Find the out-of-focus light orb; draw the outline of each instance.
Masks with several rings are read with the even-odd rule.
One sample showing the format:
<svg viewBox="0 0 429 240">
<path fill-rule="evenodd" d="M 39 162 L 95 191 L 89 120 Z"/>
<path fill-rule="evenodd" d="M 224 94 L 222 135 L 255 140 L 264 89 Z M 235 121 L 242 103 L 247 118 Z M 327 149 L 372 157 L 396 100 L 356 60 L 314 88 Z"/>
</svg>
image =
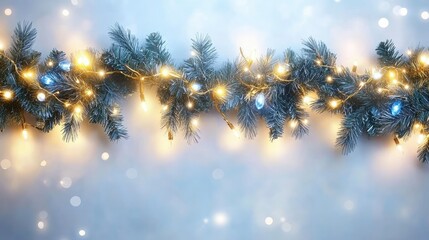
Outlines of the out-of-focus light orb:
<svg viewBox="0 0 429 240">
<path fill-rule="evenodd" d="M 108 160 L 110 156 L 109 153 L 105 152 L 104 151 L 101 155 L 101 159 L 105 161 L 107 161 Z"/>
<path fill-rule="evenodd" d="M 389 20 L 386 18 L 380 18 L 378 22 L 379 27 L 383 28 L 387 28 L 389 24 Z"/>
<path fill-rule="evenodd" d="M 79 230 L 78 234 L 80 234 L 78 235 L 82 237 L 86 235 L 86 231 L 82 229 L 80 230 Z"/>
<path fill-rule="evenodd" d="M 69 10 L 65 9 L 62 10 L 62 15 L 67 17 L 67 15 L 68 17 L 70 13 Z"/>
<path fill-rule="evenodd" d="M 42 160 L 40 164 L 41 167 L 45 167 L 47 165 L 47 161 L 46 160 Z"/>
<path fill-rule="evenodd" d="M 7 159 L 3 159 L 0 163 L 0 167 L 4 170 L 6 170 L 10 168 L 12 164 L 11 165 L 11 161 Z"/>
<path fill-rule="evenodd" d="M 344 208 L 349 211 L 350 211 L 354 210 L 355 206 L 354 202 L 351 200 L 346 200 L 344 203 Z"/>
<path fill-rule="evenodd" d="M 0 52 L 2 49 L 3 51 L 5 47 L 3 43 L 3 42 L 0 41 Z"/>
<path fill-rule="evenodd" d="M 260 93 L 256 95 L 255 100 L 255 105 L 258 110 L 262 109 L 264 107 L 265 103 L 265 97 L 264 93 Z"/>
<path fill-rule="evenodd" d="M 12 10 L 10 8 L 6 8 L 4 11 L 4 14 L 7 16 L 11 16 L 12 14 Z"/>
<path fill-rule="evenodd" d="M 75 6 L 79 4 L 79 1 L 77 0 L 71 0 L 71 4 Z"/>
<path fill-rule="evenodd" d="M 218 168 L 219 169 L 215 169 L 212 173 L 212 175 L 213 179 L 218 180 L 222 179 L 224 176 L 224 172 L 223 170 Z"/>
<path fill-rule="evenodd" d="M 421 14 L 421 18 L 424 20 L 428 20 L 429 18 L 429 12 L 427 11 L 423 11 Z"/>
<path fill-rule="evenodd" d="M 133 168 L 128 168 L 130 169 L 127 169 L 126 173 L 126 177 L 130 179 L 134 179 L 137 178 L 138 174 L 137 170 Z"/>
<path fill-rule="evenodd" d="M 284 232 L 290 232 L 292 229 L 292 225 L 290 223 L 286 222 L 284 222 L 281 227 Z"/>
<path fill-rule="evenodd" d="M 63 188 L 67 189 L 71 187 L 72 185 L 72 179 L 68 177 L 65 177 L 60 180 L 60 184 Z"/>
<path fill-rule="evenodd" d="M 79 207 L 81 204 L 81 198 L 78 196 L 73 196 L 70 200 L 70 202 L 71 206 L 75 207 Z"/>
<path fill-rule="evenodd" d="M 334 2 L 339 3 L 342 1 L 340 0 L 334 0 Z"/>
<path fill-rule="evenodd" d="M 406 16 L 408 13 L 408 9 L 404 7 L 403 7 L 399 9 L 399 15 L 402 16 Z"/>
<path fill-rule="evenodd" d="M 39 92 L 37 95 L 37 100 L 40 102 L 44 102 L 46 99 L 46 94 L 42 92 Z"/>
<path fill-rule="evenodd" d="M 39 221 L 37 224 L 38 229 L 43 230 L 45 227 L 45 223 L 43 221 Z"/>
<path fill-rule="evenodd" d="M 274 221 L 272 217 L 266 217 L 265 220 L 265 224 L 269 226 L 272 225 Z"/>
<path fill-rule="evenodd" d="M 208 224 L 209 220 L 208 218 L 204 218 L 203 221 L 204 224 Z"/>
<path fill-rule="evenodd" d="M 223 212 L 218 212 L 213 215 L 213 221 L 215 225 L 220 226 L 225 226 L 228 222 L 229 220 L 227 214 Z"/>
</svg>

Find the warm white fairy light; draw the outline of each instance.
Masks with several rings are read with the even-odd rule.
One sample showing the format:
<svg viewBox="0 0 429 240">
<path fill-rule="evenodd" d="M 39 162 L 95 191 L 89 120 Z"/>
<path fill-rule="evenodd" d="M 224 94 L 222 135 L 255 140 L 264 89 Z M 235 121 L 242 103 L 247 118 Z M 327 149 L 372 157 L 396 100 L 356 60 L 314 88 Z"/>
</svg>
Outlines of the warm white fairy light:
<svg viewBox="0 0 429 240">
<path fill-rule="evenodd" d="M 62 10 L 62 15 L 67 17 L 67 15 L 68 17 L 70 13 L 69 10 L 65 9 Z"/>
<path fill-rule="evenodd" d="M 80 234 L 78 235 L 82 237 L 86 235 L 86 231 L 82 229 L 80 230 L 79 230 L 78 234 Z"/>
<path fill-rule="evenodd" d="M 191 121 L 192 126 L 197 127 L 199 123 L 199 122 L 198 118 L 193 118 Z"/>
<path fill-rule="evenodd" d="M 25 127 L 22 131 L 22 135 L 24 140 L 27 140 L 29 135 L 28 131 Z"/>
<path fill-rule="evenodd" d="M 162 105 L 161 107 L 162 111 L 167 111 L 168 109 L 168 105 Z"/>
<path fill-rule="evenodd" d="M 374 80 L 378 80 L 382 78 L 383 76 L 382 72 L 379 70 L 373 69 L 372 73 L 372 77 Z"/>
<path fill-rule="evenodd" d="M 51 61 L 48 61 L 47 64 L 47 66 L 51 67 L 55 64 Z"/>
<path fill-rule="evenodd" d="M 423 11 L 421 14 L 421 18 L 424 20 L 428 20 L 429 18 L 429 12 L 427 11 Z"/>
<path fill-rule="evenodd" d="M 30 80 L 34 79 L 35 75 L 35 73 L 33 71 L 29 70 L 25 71 L 22 73 L 23 78 L 29 80 Z"/>
<path fill-rule="evenodd" d="M 107 73 L 103 70 L 99 70 L 98 73 L 99 77 L 104 77 L 106 74 Z"/>
<path fill-rule="evenodd" d="M 196 92 L 200 91 L 202 86 L 200 86 L 202 85 L 196 82 L 195 82 L 191 84 L 191 87 L 192 91 Z"/>
<path fill-rule="evenodd" d="M 257 74 L 256 77 L 257 79 L 261 79 L 262 77 L 262 75 L 261 74 Z"/>
<path fill-rule="evenodd" d="M 265 220 L 265 224 L 269 226 L 272 225 L 274 221 L 272 217 L 266 217 Z"/>
<path fill-rule="evenodd" d="M 278 65 L 276 69 L 276 73 L 279 75 L 283 75 L 286 74 L 287 70 L 285 66 L 281 65 Z"/>
<path fill-rule="evenodd" d="M 333 82 L 333 80 L 332 76 L 327 76 L 326 78 L 326 82 L 331 83 Z"/>
<path fill-rule="evenodd" d="M 294 120 L 291 120 L 289 124 L 292 129 L 295 129 L 298 125 L 298 121 Z"/>
<path fill-rule="evenodd" d="M 108 160 L 110 156 L 108 152 L 103 152 L 101 155 L 101 159 L 105 161 L 107 161 Z"/>
<path fill-rule="evenodd" d="M 249 72 L 249 67 L 244 67 L 243 70 L 245 72 Z"/>
<path fill-rule="evenodd" d="M 329 104 L 332 109 L 337 109 L 335 108 L 339 107 L 340 103 L 339 100 L 335 99 L 333 99 L 329 101 Z"/>
<path fill-rule="evenodd" d="M 148 106 L 147 102 L 143 99 L 142 101 L 141 99 L 140 105 L 144 112 L 147 112 L 148 110 Z"/>
<path fill-rule="evenodd" d="M 192 101 L 188 101 L 186 105 L 186 106 L 188 109 L 192 109 L 194 107 L 194 103 Z"/>
<path fill-rule="evenodd" d="M 383 28 L 387 28 L 389 25 L 389 20 L 386 18 L 380 18 L 378 22 L 379 27 Z"/>
<path fill-rule="evenodd" d="M 79 65 L 81 67 L 89 67 L 91 63 L 89 56 L 85 53 L 82 53 L 78 55 L 77 60 L 77 65 Z"/>
<path fill-rule="evenodd" d="M 408 56 L 411 56 L 413 52 L 411 51 L 413 50 L 408 49 L 406 53 L 407 53 Z"/>
<path fill-rule="evenodd" d="M 85 95 L 89 97 L 94 95 L 93 91 L 90 89 L 86 89 L 85 91 Z"/>
<path fill-rule="evenodd" d="M 171 72 L 169 68 L 165 66 L 163 67 L 162 67 L 160 72 L 163 77 L 166 78 L 170 76 L 171 74 Z"/>
<path fill-rule="evenodd" d="M 12 99 L 14 94 L 13 93 L 11 90 L 4 90 L 2 93 L 4 101 L 5 100 L 10 100 Z"/>
<path fill-rule="evenodd" d="M 4 14 L 7 16 L 11 16 L 12 14 L 12 10 L 10 8 L 6 8 L 4 11 Z"/>
<path fill-rule="evenodd" d="M 224 99 L 226 95 L 227 91 L 226 93 L 226 89 L 225 86 L 221 85 L 217 86 L 214 90 L 215 95 L 220 99 Z"/>
<path fill-rule="evenodd" d="M 37 224 L 38 229 L 43 230 L 45 227 L 45 223 L 43 221 L 39 221 Z"/>
<path fill-rule="evenodd" d="M 193 57 L 197 56 L 197 54 L 193 49 L 190 53 L 191 56 Z"/>
<path fill-rule="evenodd" d="M 426 66 L 429 65 L 429 56 L 426 54 L 422 54 L 419 59 L 420 62 Z"/>
<path fill-rule="evenodd" d="M 399 10 L 399 15 L 402 16 L 406 16 L 408 13 L 408 9 L 404 7 L 401 7 Z"/>
<path fill-rule="evenodd" d="M 44 102 L 46 99 L 46 94 L 43 92 L 39 92 L 36 97 L 38 98 L 36 99 L 40 102 Z"/>
</svg>

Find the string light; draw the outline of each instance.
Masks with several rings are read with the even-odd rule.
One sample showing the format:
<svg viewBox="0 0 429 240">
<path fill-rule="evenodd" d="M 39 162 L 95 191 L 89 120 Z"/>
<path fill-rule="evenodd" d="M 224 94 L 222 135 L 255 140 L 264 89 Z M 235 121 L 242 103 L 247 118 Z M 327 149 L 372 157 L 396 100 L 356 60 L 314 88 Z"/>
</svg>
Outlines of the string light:
<svg viewBox="0 0 429 240">
<path fill-rule="evenodd" d="M 265 103 L 265 97 L 264 93 L 260 93 L 256 95 L 255 100 L 255 105 L 258 110 L 262 109 L 264 107 Z"/>
<path fill-rule="evenodd" d="M 425 65 L 425 66 L 429 65 L 429 56 L 425 54 L 422 54 L 419 59 L 421 63 Z"/>
<path fill-rule="evenodd" d="M 13 93 L 11 90 L 4 90 L 2 96 L 3 94 L 3 98 L 6 100 L 10 100 L 12 99 L 14 94 Z"/>
<path fill-rule="evenodd" d="M 257 74 L 256 77 L 257 79 L 261 79 L 262 77 L 262 75 L 261 74 Z"/>
<path fill-rule="evenodd" d="M 305 125 L 308 125 L 309 121 L 308 119 L 305 119 L 301 122 Z"/>
<path fill-rule="evenodd" d="M 47 66 L 52 67 L 54 65 L 52 61 L 48 61 Z"/>
<path fill-rule="evenodd" d="M 294 120 L 291 120 L 290 122 L 290 126 L 293 130 L 294 129 L 298 126 L 298 121 Z"/>
<path fill-rule="evenodd" d="M 1 41 L 0 43 L 0 51 L 3 51 L 4 49 L 4 45 Z"/>
<path fill-rule="evenodd" d="M 85 68 L 90 66 L 91 63 L 89 58 L 86 53 L 82 53 L 78 56 L 77 61 L 77 65 L 82 66 L 80 67 L 85 67 Z"/>
<path fill-rule="evenodd" d="M 334 100 L 330 100 L 329 103 L 329 104 L 332 109 L 336 109 L 340 105 L 339 100 L 333 99 Z"/>
<path fill-rule="evenodd" d="M 322 61 L 319 59 L 318 59 L 314 62 L 316 62 L 316 64 L 320 66 L 321 64 L 322 66 Z"/>
<path fill-rule="evenodd" d="M 22 73 L 23 78 L 28 79 L 26 80 L 30 80 L 34 79 L 35 74 L 33 73 L 35 72 L 30 71 L 26 71 Z"/>
<path fill-rule="evenodd" d="M 286 67 L 282 65 L 278 65 L 276 69 L 276 71 L 278 75 L 282 75 L 286 74 L 287 70 L 287 69 Z"/>
<path fill-rule="evenodd" d="M 249 67 L 244 67 L 243 70 L 245 72 L 249 72 Z"/>
<path fill-rule="evenodd" d="M 36 97 L 38 98 L 36 99 L 40 102 L 44 102 L 46 99 L 46 94 L 43 92 L 39 92 Z"/>
<path fill-rule="evenodd" d="M 195 104 L 191 101 L 188 101 L 186 105 L 188 109 L 192 109 L 194 105 Z"/>
<path fill-rule="evenodd" d="M 411 56 L 412 55 L 412 51 L 409 49 L 408 48 L 407 52 L 406 52 L 408 56 Z"/>
<path fill-rule="evenodd" d="M 337 74 L 338 73 L 342 73 L 343 72 L 343 68 L 341 66 L 337 66 L 336 69 Z"/>
<path fill-rule="evenodd" d="M 328 76 L 327 75 L 326 80 L 328 83 L 332 83 L 333 81 L 333 80 L 332 76 Z"/>
<path fill-rule="evenodd" d="M 200 91 L 202 87 L 201 84 L 200 84 L 196 82 L 195 82 L 191 84 L 191 89 L 195 92 L 196 92 Z"/>
<path fill-rule="evenodd" d="M 395 100 L 397 101 L 394 101 L 391 107 L 391 112 L 392 116 L 398 116 L 396 115 L 400 114 L 402 106 L 402 102 L 399 100 Z"/>
<path fill-rule="evenodd" d="M 168 67 L 164 66 L 165 67 L 162 67 L 160 72 L 163 77 L 165 78 L 169 77 L 171 73 L 170 74 L 170 69 Z"/>
<path fill-rule="evenodd" d="M 232 131 L 234 136 L 238 138 L 239 138 L 241 134 L 240 135 L 240 131 L 236 128 L 235 127 L 231 122 L 227 121 L 227 124 Z"/>
<path fill-rule="evenodd" d="M 389 70 L 389 76 L 392 80 L 393 79 L 397 76 L 396 75 L 395 71 L 391 70 L 390 72 Z"/>
<path fill-rule="evenodd" d="M 409 90 L 410 88 L 410 87 L 407 83 L 405 86 L 404 84 L 404 89 Z"/>
<path fill-rule="evenodd" d="M 162 105 L 161 107 L 162 111 L 167 111 L 168 109 L 168 105 Z"/>
<path fill-rule="evenodd" d="M 214 92 L 217 97 L 217 98 L 221 99 L 225 99 L 226 93 L 227 93 L 226 90 L 225 86 L 221 85 L 217 86 L 214 90 Z"/>
<path fill-rule="evenodd" d="M 115 107 L 112 109 L 112 115 L 114 116 L 118 115 L 120 111 L 119 112 L 119 108 Z"/>
<path fill-rule="evenodd" d="M 197 56 L 197 54 L 193 49 L 190 53 L 191 56 L 193 57 Z"/>
<path fill-rule="evenodd" d="M 78 115 L 80 115 L 83 111 L 82 106 L 78 105 L 74 107 L 74 113 Z"/>
<path fill-rule="evenodd" d="M 193 118 L 191 121 L 192 126 L 197 127 L 199 123 L 198 118 Z"/>
<path fill-rule="evenodd" d="M 99 70 L 98 73 L 99 77 L 104 77 L 106 74 L 107 73 L 103 70 Z"/>
<path fill-rule="evenodd" d="M 381 71 L 373 69 L 372 72 L 372 77 L 374 80 L 378 80 L 382 78 L 383 74 L 382 75 Z"/>
<path fill-rule="evenodd" d="M 422 128 L 418 136 L 417 143 L 420 144 L 424 143 L 427 137 L 427 135 L 425 135 L 423 130 Z"/>
<path fill-rule="evenodd" d="M 310 94 L 306 95 L 302 98 L 304 99 L 302 100 L 305 105 L 311 105 L 312 101 L 313 103 L 314 101 L 313 97 L 310 96 Z"/>
<path fill-rule="evenodd" d="M 85 95 L 89 97 L 93 96 L 94 93 L 93 92 L 91 89 L 86 89 L 85 91 Z"/>
</svg>

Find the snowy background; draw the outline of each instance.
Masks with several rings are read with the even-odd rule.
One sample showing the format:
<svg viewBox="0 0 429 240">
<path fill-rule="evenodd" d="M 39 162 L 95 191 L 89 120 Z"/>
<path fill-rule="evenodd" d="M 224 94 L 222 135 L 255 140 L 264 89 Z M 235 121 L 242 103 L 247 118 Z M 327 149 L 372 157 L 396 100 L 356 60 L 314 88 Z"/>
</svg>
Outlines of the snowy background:
<svg viewBox="0 0 429 240">
<path fill-rule="evenodd" d="M 268 131 L 261 125 L 256 140 L 236 139 L 217 114 L 205 114 L 200 119 L 201 143 L 189 145 L 178 136 L 171 144 L 160 127 L 160 108 L 153 94 L 148 96 L 149 112 L 140 110 L 138 96 L 131 97 L 123 106 L 130 139 L 110 144 L 99 127 L 85 125 L 77 142 L 62 143 L 59 129 L 47 135 L 31 131 L 28 141 L 22 140 L 19 127 L 11 127 L 0 134 L 0 240 L 38 239 L 43 240 L 98 239 L 102 240 L 167 239 L 383 239 L 427 239 L 429 232 L 429 166 L 417 161 L 417 137 L 413 136 L 406 141 L 402 154 L 396 150 L 391 136 L 361 140 L 356 150 L 348 156 L 342 156 L 334 146 L 340 119 L 334 116 L 312 113 L 310 119 L 310 134 L 299 140 L 287 136 L 272 143 L 268 140 Z M 360 71 L 374 63 L 375 48 L 380 41 L 392 38 L 402 52 L 419 45 L 429 46 L 429 7 L 427 0 L 399 1 L 348 0 L 298 1 L 207 0 L 161 1 L 65 0 L 36 1 L 28 0 L 0 0 L 0 44 L 7 47 L 14 27 L 19 21 L 26 20 L 33 22 L 39 33 L 35 47 L 45 55 L 54 47 L 70 53 L 90 47 L 102 49 L 111 45 L 107 33 L 117 21 L 141 38 L 154 31 L 161 32 L 177 62 L 190 55 L 190 40 L 198 33 L 210 35 L 218 51 L 219 62 L 237 57 L 241 46 L 245 51 L 262 53 L 268 48 L 277 49 L 278 54 L 289 47 L 299 51 L 302 41 L 311 36 L 323 41 L 338 55 L 339 63 L 348 66 L 357 61 Z"/>
</svg>

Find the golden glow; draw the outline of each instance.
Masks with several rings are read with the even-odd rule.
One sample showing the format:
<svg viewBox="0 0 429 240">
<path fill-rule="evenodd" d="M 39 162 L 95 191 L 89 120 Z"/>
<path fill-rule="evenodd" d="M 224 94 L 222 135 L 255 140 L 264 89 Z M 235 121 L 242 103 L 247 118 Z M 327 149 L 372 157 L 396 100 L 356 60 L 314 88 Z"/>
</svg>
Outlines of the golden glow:
<svg viewBox="0 0 429 240">
<path fill-rule="evenodd" d="M 74 111 L 74 113 L 79 115 L 80 114 L 83 112 L 82 106 L 78 105 L 79 106 L 75 106 Z"/>
<path fill-rule="evenodd" d="M 392 84 L 396 85 L 400 83 L 399 82 L 396 78 L 394 79 L 392 79 Z"/>
<path fill-rule="evenodd" d="M 372 77 L 374 80 L 378 80 L 382 78 L 383 76 L 382 72 L 378 70 L 374 69 L 372 71 Z"/>
<path fill-rule="evenodd" d="M 421 133 L 418 135 L 417 142 L 419 144 L 421 144 L 425 142 L 427 136 L 425 134 Z"/>
<path fill-rule="evenodd" d="M 83 67 L 89 67 L 91 63 L 90 59 L 87 54 L 83 53 L 82 52 L 79 56 L 78 54 L 77 61 L 77 65 Z"/>
<path fill-rule="evenodd" d="M 419 59 L 421 63 L 425 65 L 425 66 L 429 65 L 429 56 L 426 54 L 422 54 Z"/>
<path fill-rule="evenodd" d="M 262 75 L 261 74 L 257 74 L 256 77 L 257 79 L 261 79 L 262 77 Z"/>
<path fill-rule="evenodd" d="M 309 105 L 313 102 L 314 102 L 313 96 L 312 98 L 309 93 L 307 96 L 306 94 L 303 98 L 303 100 L 302 100 L 305 105 Z"/>
<path fill-rule="evenodd" d="M 383 91 L 383 89 L 382 88 L 378 88 L 377 91 L 378 93 L 382 93 Z"/>
<path fill-rule="evenodd" d="M 233 134 L 236 138 L 240 138 L 241 134 L 239 130 L 236 128 L 234 128 L 233 130 L 232 128 Z"/>
<path fill-rule="evenodd" d="M 119 112 L 119 108 L 115 107 L 112 109 L 112 115 L 118 115 L 120 111 Z"/>
<path fill-rule="evenodd" d="M 319 59 L 318 59 L 314 62 L 316 62 L 316 64 L 320 66 L 321 64 L 322 66 L 322 61 Z"/>
<path fill-rule="evenodd" d="M 34 72 L 33 72 L 29 70 L 28 71 L 24 71 L 22 74 L 22 75 L 24 79 L 30 80 L 34 79 L 35 75 Z"/>
<path fill-rule="evenodd" d="M 339 107 L 340 103 L 339 100 L 334 99 L 330 101 L 329 104 L 332 109 L 337 109 L 335 108 Z"/>
<path fill-rule="evenodd" d="M 166 78 L 170 76 L 171 74 L 171 72 L 169 68 L 165 66 L 161 68 L 160 73 L 164 78 Z"/>
<path fill-rule="evenodd" d="M 359 84 L 360 87 L 363 87 L 365 84 L 365 82 L 361 81 Z"/>
<path fill-rule="evenodd" d="M 408 51 L 406 52 L 408 56 L 411 56 L 412 55 L 412 51 L 409 49 L 410 50 L 406 50 Z"/>
<path fill-rule="evenodd" d="M 421 124 L 419 123 L 415 123 L 413 127 L 415 128 L 413 129 L 420 129 L 421 128 Z"/>
<path fill-rule="evenodd" d="M 191 121 L 192 126 L 197 127 L 199 123 L 198 118 L 193 118 Z"/>
<path fill-rule="evenodd" d="M 191 84 L 191 87 L 192 91 L 197 92 L 201 89 L 201 85 L 198 83 L 195 82 Z"/>
<path fill-rule="evenodd" d="M 11 100 L 13 97 L 13 92 L 10 90 L 4 90 L 2 96 L 3 94 L 3 98 L 6 100 Z"/>
<path fill-rule="evenodd" d="M 290 127 L 293 129 L 297 127 L 298 125 L 298 121 L 294 120 L 291 120 L 290 123 Z"/>
<path fill-rule="evenodd" d="M 98 74 L 100 77 L 104 77 L 106 74 L 107 73 L 103 70 L 99 70 L 98 73 Z"/>
<path fill-rule="evenodd" d="M 192 109 L 194 105 L 192 101 L 188 101 L 186 105 L 188 109 Z"/>
<path fill-rule="evenodd" d="M 409 90 L 410 88 L 410 87 L 407 83 L 405 86 L 404 84 L 404 89 Z"/>
<path fill-rule="evenodd" d="M 71 106 L 71 104 L 67 102 L 65 102 L 64 105 L 67 109 L 69 106 Z"/>
<path fill-rule="evenodd" d="M 216 95 L 218 98 L 223 99 L 224 99 L 226 95 L 227 92 L 225 87 L 226 86 L 220 85 L 218 86 L 214 89 L 215 96 Z"/>
<path fill-rule="evenodd" d="M 333 81 L 333 80 L 332 76 L 328 76 L 327 75 L 326 80 L 328 83 L 332 83 Z"/>
<path fill-rule="evenodd" d="M 27 140 L 28 138 L 28 134 L 29 136 L 28 131 L 25 127 L 22 131 L 22 135 L 24 140 Z"/>
<path fill-rule="evenodd" d="M 0 43 L 0 51 L 3 51 L 4 49 L 4 45 L 1 41 Z"/>
<path fill-rule="evenodd" d="M 343 68 L 341 66 L 337 66 L 336 69 L 337 74 L 338 73 L 342 73 L 343 72 Z"/>
<path fill-rule="evenodd" d="M 142 100 L 140 104 L 142 109 L 143 109 L 144 112 L 147 112 L 148 110 L 148 105 L 146 101 L 144 100 Z"/>
<path fill-rule="evenodd" d="M 168 109 L 168 105 L 162 105 L 161 107 L 162 111 L 167 111 Z"/>
<path fill-rule="evenodd" d="M 91 89 L 87 89 L 86 91 L 85 89 L 85 95 L 89 97 L 94 95 L 93 91 Z"/>
<path fill-rule="evenodd" d="M 389 76 L 392 80 L 393 79 L 397 76 L 396 75 L 395 71 L 391 70 L 393 71 L 389 71 Z"/>
<path fill-rule="evenodd" d="M 48 61 L 47 65 L 50 67 L 54 66 L 53 65 L 53 62 L 52 61 Z"/>
<path fill-rule="evenodd" d="M 304 125 L 308 125 L 309 121 L 308 119 L 305 119 L 302 121 Z"/>
<path fill-rule="evenodd" d="M 278 65 L 276 69 L 276 73 L 279 75 L 283 75 L 286 74 L 287 70 L 285 66 L 281 65 Z"/>
<path fill-rule="evenodd" d="M 248 67 L 244 67 L 243 70 L 245 72 L 249 72 L 249 68 Z"/>
</svg>

